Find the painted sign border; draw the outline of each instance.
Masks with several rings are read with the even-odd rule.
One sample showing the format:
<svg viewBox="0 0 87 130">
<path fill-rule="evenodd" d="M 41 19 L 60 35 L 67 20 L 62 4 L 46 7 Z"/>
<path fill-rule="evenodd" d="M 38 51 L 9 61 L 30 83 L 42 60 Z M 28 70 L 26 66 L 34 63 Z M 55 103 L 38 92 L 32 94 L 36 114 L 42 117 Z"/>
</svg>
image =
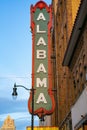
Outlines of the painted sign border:
<svg viewBox="0 0 87 130">
<path fill-rule="evenodd" d="M 42 1 L 40 1 L 36 3 L 35 6 L 31 5 L 31 24 L 32 38 L 32 88 L 34 88 L 34 77 L 35 79 L 34 75 L 35 77 L 34 72 L 34 66 L 35 68 L 34 63 L 34 48 L 35 50 L 34 46 L 35 42 L 34 44 L 35 40 L 35 34 L 34 27 L 35 29 L 35 24 L 33 20 L 33 15 L 37 8 L 39 8 L 41 11 L 44 7 L 46 9 L 49 14 L 50 19 L 49 17 L 48 28 L 48 47 L 49 45 L 48 54 L 48 67 L 49 65 L 48 70 L 48 78 L 49 76 L 48 80 L 49 84 L 48 93 L 50 97 L 52 102 L 52 107 L 50 111 L 49 109 L 49 111 L 43 108 L 42 107 L 36 110 L 36 112 L 35 110 L 33 114 L 38 115 L 39 117 L 43 114 L 45 115 L 52 114 L 55 108 L 55 105 L 54 96 L 53 96 L 54 94 L 52 90 L 52 74 L 51 59 L 51 35 L 52 21 L 52 8 L 51 4 L 50 6 L 46 6 L 48 5 L 44 2 Z M 30 113 L 32 113 L 32 109 L 31 105 L 32 99 L 32 93 L 31 91 L 29 100 L 28 102 L 28 106 Z"/>
</svg>

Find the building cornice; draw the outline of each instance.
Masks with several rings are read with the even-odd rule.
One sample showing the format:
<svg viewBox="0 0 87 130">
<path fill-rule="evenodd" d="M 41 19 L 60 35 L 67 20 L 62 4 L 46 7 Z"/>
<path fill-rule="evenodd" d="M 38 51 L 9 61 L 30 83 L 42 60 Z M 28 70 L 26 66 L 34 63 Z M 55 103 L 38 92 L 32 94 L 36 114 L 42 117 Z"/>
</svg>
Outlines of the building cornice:
<svg viewBox="0 0 87 130">
<path fill-rule="evenodd" d="M 63 66 L 69 66 L 73 55 L 74 51 L 75 48 L 78 43 L 77 41 L 81 33 L 83 25 L 84 25 L 84 22 L 87 16 L 87 0 L 82 0 L 78 13 L 73 27 L 69 42 L 68 41 L 68 45 L 64 56 L 63 62 Z"/>
</svg>

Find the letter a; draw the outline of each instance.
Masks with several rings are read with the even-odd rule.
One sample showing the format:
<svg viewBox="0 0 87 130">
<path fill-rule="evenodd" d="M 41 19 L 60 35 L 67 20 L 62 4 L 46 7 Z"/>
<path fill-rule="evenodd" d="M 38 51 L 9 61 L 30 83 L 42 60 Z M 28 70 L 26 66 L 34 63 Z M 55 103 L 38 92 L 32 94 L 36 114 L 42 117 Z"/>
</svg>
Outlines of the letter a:
<svg viewBox="0 0 87 130">
<path fill-rule="evenodd" d="M 37 19 L 37 21 L 42 20 L 46 21 L 44 20 L 46 20 L 43 14 L 44 13 L 40 13 Z"/>
<path fill-rule="evenodd" d="M 45 47 L 46 44 L 43 37 L 40 37 L 37 43 L 37 45 L 44 45 Z"/>
<path fill-rule="evenodd" d="M 46 73 L 46 70 L 43 64 L 41 63 L 38 68 L 37 71 L 37 73 L 42 72 Z"/>
<path fill-rule="evenodd" d="M 38 103 L 39 105 L 40 102 L 47 103 L 47 102 L 43 93 L 40 93 L 36 103 Z"/>
</svg>

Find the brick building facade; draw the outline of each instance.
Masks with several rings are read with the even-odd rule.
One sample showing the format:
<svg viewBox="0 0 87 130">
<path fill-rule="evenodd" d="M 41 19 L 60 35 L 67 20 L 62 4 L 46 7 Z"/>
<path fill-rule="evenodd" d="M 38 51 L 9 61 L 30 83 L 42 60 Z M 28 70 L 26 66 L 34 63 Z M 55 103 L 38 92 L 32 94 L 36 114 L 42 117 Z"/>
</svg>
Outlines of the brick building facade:
<svg viewBox="0 0 87 130">
<path fill-rule="evenodd" d="M 87 9 L 86 4 L 87 6 L 87 1 L 81 0 L 54 0 L 52 1 L 53 9 L 53 24 L 52 45 L 53 51 L 52 55 L 53 71 L 53 83 L 54 88 L 56 88 L 55 96 L 56 100 L 56 108 L 54 113 L 52 117 L 52 125 L 54 125 L 59 126 L 60 130 L 71 130 L 78 129 L 81 127 L 76 127 L 77 122 L 75 122 L 74 118 L 72 119 L 73 116 L 75 112 L 75 105 L 78 98 L 78 103 L 79 101 L 79 96 L 81 100 L 81 95 L 85 89 L 87 79 Z M 80 107 L 83 105 L 79 106 Z M 55 121 L 54 119 L 55 116 Z M 85 123 L 86 125 L 86 120 Z"/>
</svg>

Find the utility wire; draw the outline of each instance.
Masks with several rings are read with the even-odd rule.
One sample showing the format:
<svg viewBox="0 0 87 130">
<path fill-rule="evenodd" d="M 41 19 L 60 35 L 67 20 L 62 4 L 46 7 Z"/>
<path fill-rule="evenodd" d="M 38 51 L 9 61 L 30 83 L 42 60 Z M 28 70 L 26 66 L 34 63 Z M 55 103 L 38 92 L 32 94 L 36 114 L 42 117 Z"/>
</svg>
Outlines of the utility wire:
<svg viewBox="0 0 87 130">
<path fill-rule="evenodd" d="M 0 76 L 0 79 L 4 79 L 13 78 L 22 78 L 29 79 L 29 77 L 16 77 L 12 76 L 14 77 L 10 76 L 6 77 Z"/>
</svg>

